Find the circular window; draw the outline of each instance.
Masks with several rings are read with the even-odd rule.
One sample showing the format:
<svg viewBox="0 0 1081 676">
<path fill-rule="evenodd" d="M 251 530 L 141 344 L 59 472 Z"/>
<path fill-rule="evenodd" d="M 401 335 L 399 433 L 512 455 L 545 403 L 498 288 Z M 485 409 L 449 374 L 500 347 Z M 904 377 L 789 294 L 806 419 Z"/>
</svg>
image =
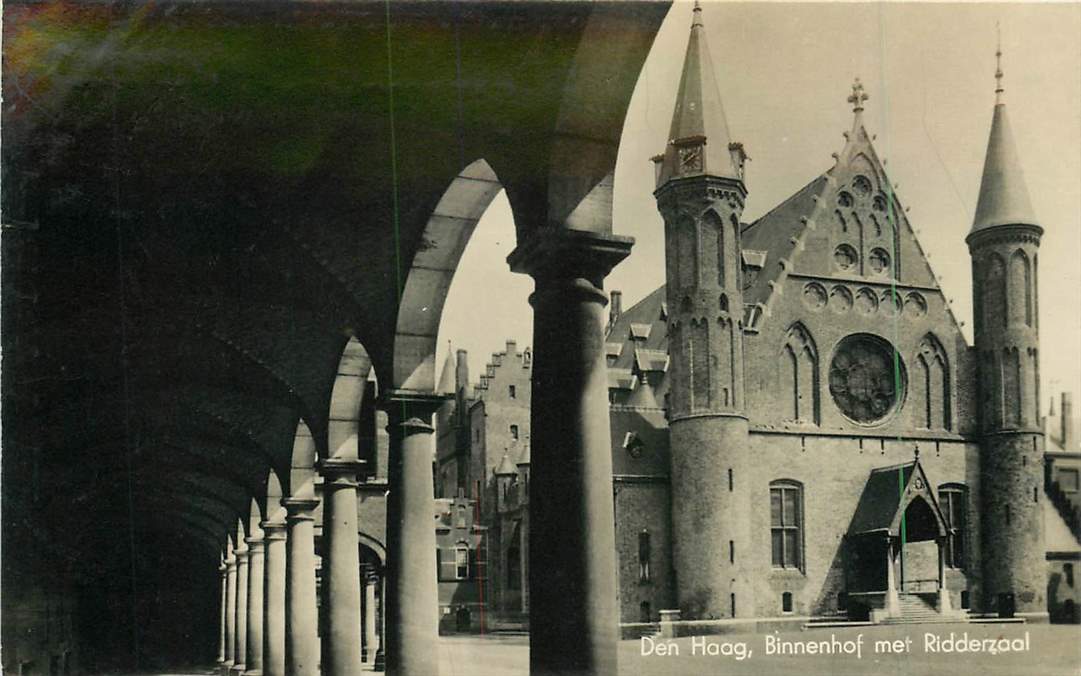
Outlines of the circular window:
<svg viewBox="0 0 1081 676">
<path fill-rule="evenodd" d="M 904 304 L 904 312 L 914 317 L 924 317 L 927 313 L 927 303 L 923 296 L 916 292 L 912 292 L 906 298 Z"/>
<path fill-rule="evenodd" d="M 825 288 L 819 284 L 812 282 L 805 286 L 803 294 L 803 301 L 808 308 L 816 311 L 825 306 L 827 302 L 827 296 Z"/>
<path fill-rule="evenodd" d="M 857 261 L 857 252 L 853 247 L 847 244 L 841 244 L 836 249 L 834 255 L 835 262 L 839 269 L 844 270 L 848 270 L 854 267 Z"/>
<path fill-rule="evenodd" d="M 852 294 L 846 287 L 840 286 L 834 286 L 830 292 L 829 305 L 834 311 L 842 314 L 850 310 L 853 304 L 853 298 Z"/>
<path fill-rule="evenodd" d="M 859 175 L 854 178 L 853 187 L 857 194 L 861 196 L 865 196 L 870 194 L 872 187 L 870 180 L 865 176 Z"/>
<path fill-rule="evenodd" d="M 870 252 L 868 259 L 868 264 L 874 274 L 884 274 L 889 271 L 890 263 L 890 256 L 883 248 L 875 248 Z"/>
<path fill-rule="evenodd" d="M 883 339 L 867 334 L 856 334 L 844 338 L 836 348 L 829 370 L 829 387 L 831 395 L 841 412 L 848 418 L 858 423 L 869 424 L 881 421 L 893 410 L 902 397 L 904 380 L 903 375 L 904 371 L 898 354 L 896 375 L 894 365 L 895 353 L 891 345 Z"/>
<path fill-rule="evenodd" d="M 851 194 L 846 191 L 841 191 L 838 196 L 838 202 L 840 206 L 845 207 L 850 207 L 853 203 L 853 199 Z"/>
</svg>

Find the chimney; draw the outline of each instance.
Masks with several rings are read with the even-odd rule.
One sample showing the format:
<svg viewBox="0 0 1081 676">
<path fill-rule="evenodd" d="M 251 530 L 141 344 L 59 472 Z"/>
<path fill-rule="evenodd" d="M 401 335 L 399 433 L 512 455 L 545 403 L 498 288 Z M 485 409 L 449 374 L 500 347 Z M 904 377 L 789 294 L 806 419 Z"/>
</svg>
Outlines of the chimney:
<svg viewBox="0 0 1081 676">
<path fill-rule="evenodd" d="M 1064 392 L 1060 394 L 1061 416 L 1061 436 L 1063 449 L 1068 450 L 1073 450 L 1076 445 L 1073 416 L 1072 397 L 1072 393 Z"/>
<path fill-rule="evenodd" d="M 621 314 L 621 304 L 622 292 L 619 290 L 612 290 L 610 293 L 609 318 L 609 327 L 615 324 L 618 320 Z"/>
<path fill-rule="evenodd" d="M 455 377 L 456 383 L 456 391 L 460 391 L 464 388 L 468 388 L 469 384 L 468 353 L 466 349 L 458 349 L 456 352 L 456 360 L 457 364 Z"/>
<path fill-rule="evenodd" d="M 508 338 L 506 341 L 506 354 L 509 356 L 515 356 L 517 353 L 516 344 L 516 340 L 512 338 Z"/>
</svg>

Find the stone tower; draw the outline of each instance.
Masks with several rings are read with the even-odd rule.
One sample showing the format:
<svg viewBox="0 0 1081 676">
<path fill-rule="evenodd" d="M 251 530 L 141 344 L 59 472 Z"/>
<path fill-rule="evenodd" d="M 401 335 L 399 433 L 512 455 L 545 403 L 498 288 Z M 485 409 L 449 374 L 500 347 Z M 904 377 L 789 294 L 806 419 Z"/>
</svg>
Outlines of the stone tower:
<svg viewBox="0 0 1081 676">
<path fill-rule="evenodd" d="M 1039 416 L 1039 359 L 1037 278 L 1039 245 L 1043 231 L 1034 216 L 1002 97 L 1001 67 L 997 69 L 996 99 L 975 218 L 966 240 L 972 259 L 974 304 L 974 335 L 979 364 L 983 581 L 985 609 L 1046 616 L 1046 571 L 1042 511 L 1043 434 Z"/>
<path fill-rule="evenodd" d="M 748 522 L 750 475 L 747 469 L 748 424 L 744 409 L 740 218 L 747 193 L 743 181 L 743 146 L 731 142 L 706 40 L 701 8 L 696 4 L 669 137 L 664 154 L 655 157 L 657 204 L 665 222 L 668 323 L 671 386 L 669 406 L 674 554 L 679 604 L 686 618 L 749 616 L 754 608 L 748 576 L 739 556 L 749 559 L 751 548 Z"/>
</svg>

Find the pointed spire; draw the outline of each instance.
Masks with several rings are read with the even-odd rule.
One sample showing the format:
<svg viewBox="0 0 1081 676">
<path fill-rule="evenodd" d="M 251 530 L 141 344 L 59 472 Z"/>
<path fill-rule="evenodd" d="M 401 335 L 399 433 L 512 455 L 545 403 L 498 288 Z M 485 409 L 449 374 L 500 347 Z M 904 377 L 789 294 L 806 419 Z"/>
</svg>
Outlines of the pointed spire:
<svg viewBox="0 0 1081 676">
<path fill-rule="evenodd" d="M 701 7 L 697 1 L 694 6 L 692 23 L 669 134 L 668 142 L 657 177 L 658 188 L 672 179 L 690 175 L 707 175 L 741 180 L 741 174 L 733 158 L 732 144 L 707 42 Z"/>
<path fill-rule="evenodd" d="M 437 389 L 438 393 L 443 394 L 454 394 L 456 390 L 455 375 L 456 368 L 455 361 L 455 356 L 450 341 L 448 341 L 448 348 L 447 355 L 441 373 Z"/>
<path fill-rule="evenodd" d="M 497 476 L 513 476 L 517 474 L 517 470 L 514 464 L 510 459 L 506 451 L 505 451 L 494 473 Z"/>
<path fill-rule="evenodd" d="M 1004 91 L 1002 84 L 1003 73 L 1001 65 L 1002 50 L 1001 47 L 1001 35 L 998 24 L 996 23 L 997 42 L 996 57 L 996 71 L 995 75 L 996 83 L 996 105 L 1002 103 L 1002 94 Z"/>
<path fill-rule="evenodd" d="M 1002 100 L 1001 46 L 996 49 L 996 101 L 985 159 L 978 200 L 971 232 L 1002 225 L 1021 224 L 1038 225 L 1032 207 L 1009 121 L 1005 104 Z"/>
</svg>

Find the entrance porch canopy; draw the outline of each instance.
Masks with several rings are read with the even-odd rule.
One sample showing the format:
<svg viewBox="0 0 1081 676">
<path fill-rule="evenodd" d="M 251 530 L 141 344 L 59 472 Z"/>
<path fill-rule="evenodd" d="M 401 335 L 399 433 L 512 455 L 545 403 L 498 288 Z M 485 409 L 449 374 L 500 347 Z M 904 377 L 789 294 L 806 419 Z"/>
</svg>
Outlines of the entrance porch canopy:
<svg viewBox="0 0 1081 676">
<path fill-rule="evenodd" d="M 914 460 L 908 463 L 879 468 L 872 470 L 863 490 L 848 531 L 849 536 L 869 535 L 876 534 L 899 538 L 904 530 L 904 539 L 909 542 L 931 540 L 945 537 L 950 531 L 931 489 L 930 484 L 917 456 Z"/>
</svg>

